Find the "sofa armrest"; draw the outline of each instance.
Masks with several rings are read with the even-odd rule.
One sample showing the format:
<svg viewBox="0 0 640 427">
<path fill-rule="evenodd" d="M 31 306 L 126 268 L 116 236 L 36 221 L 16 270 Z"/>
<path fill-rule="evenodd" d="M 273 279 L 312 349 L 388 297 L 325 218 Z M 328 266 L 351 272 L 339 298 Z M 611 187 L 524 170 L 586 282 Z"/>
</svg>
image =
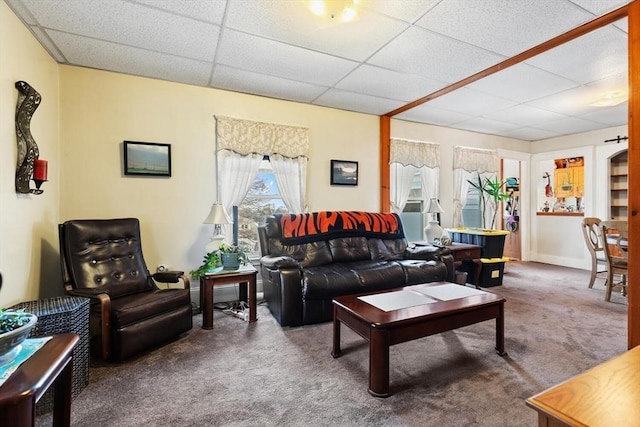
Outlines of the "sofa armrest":
<svg viewBox="0 0 640 427">
<path fill-rule="evenodd" d="M 417 245 L 413 246 L 409 246 L 405 251 L 405 259 L 428 260 L 426 261 L 434 260 L 443 262 L 447 268 L 447 281 L 451 282 L 455 282 L 455 272 L 453 256 L 448 248 L 444 247 L 427 245 Z"/>
<path fill-rule="evenodd" d="M 298 269 L 302 268 L 298 261 L 291 257 L 285 256 L 274 256 L 268 255 L 261 258 L 260 262 L 265 268 L 272 269 L 282 269 L 293 268 Z"/>
</svg>

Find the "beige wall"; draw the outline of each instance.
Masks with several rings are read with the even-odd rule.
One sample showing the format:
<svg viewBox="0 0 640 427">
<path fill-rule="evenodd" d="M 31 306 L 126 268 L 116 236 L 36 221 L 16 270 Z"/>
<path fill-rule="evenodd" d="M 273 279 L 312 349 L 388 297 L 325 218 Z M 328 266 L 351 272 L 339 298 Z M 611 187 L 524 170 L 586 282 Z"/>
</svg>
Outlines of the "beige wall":
<svg viewBox="0 0 640 427">
<path fill-rule="evenodd" d="M 58 66 L 17 18 L 4 2 L 0 2 L 0 145 L 0 238 L 0 271 L 4 279 L 0 297 L 0 307 L 10 306 L 21 301 L 36 299 L 41 295 L 52 295 L 61 292 L 57 251 L 57 228 L 59 207 L 60 167 L 58 156 L 59 135 L 59 109 Z M 15 193 L 15 180 L 17 149 L 14 119 L 18 92 L 15 88 L 15 81 L 24 80 L 37 90 L 42 96 L 41 104 L 34 114 L 31 123 L 31 132 L 39 148 L 41 158 L 49 161 L 48 182 L 43 184 L 44 193 L 40 195 L 20 194 Z"/>
<path fill-rule="evenodd" d="M 214 200 L 214 115 L 223 115 L 245 119 L 310 127 L 311 153 L 308 170 L 308 204 L 310 210 L 379 210 L 378 139 L 378 117 L 260 97 L 62 65 L 60 69 L 61 107 L 61 183 L 61 220 L 84 218 L 139 217 L 142 223 L 143 243 L 146 260 L 151 270 L 161 263 L 171 267 L 189 270 L 199 265 L 212 232 L 211 226 L 202 224 Z M 172 149 L 172 178 L 131 177 L 122 175 L 122 140 L 169 143 Z M 354 160 L 359 162 L 359 185 L 355 187 L 329 186 L 330 159 Z"/>
</svg>

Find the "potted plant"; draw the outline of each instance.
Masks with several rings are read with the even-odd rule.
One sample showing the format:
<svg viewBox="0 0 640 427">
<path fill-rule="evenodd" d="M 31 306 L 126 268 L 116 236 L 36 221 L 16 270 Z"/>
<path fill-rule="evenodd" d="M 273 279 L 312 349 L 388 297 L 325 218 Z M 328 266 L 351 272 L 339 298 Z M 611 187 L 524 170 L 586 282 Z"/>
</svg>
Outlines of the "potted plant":
<svg viewBox="0 0 640 427">
<path fill-rule="evenodd" d="M 485 177 L 484 181 L 478 172 L 476 181 L 468 180 L 468 183 L 479 191 L 481 195 L 480 203 L 483 220 L 483 225 L 485 229 L 494 229 L 498 210 L 499 203 L 500 203 L 509 199 L 510 195 L 503 190 L 507 182 L 508 181 L 499 181 L 498 178 Z M 490 227 L 487 227 L 486 209 L 489 203 L 492 203 L 494 210 Z"/>
<path fill-rule="evenodd" d="M 205 255 L 203 260 L 203 264 L 196 269 L 190 271 L 190 276 L 194 279 L 198 279 L 205 274 L 213 271 L 220 266 L 220 262 L 221 263 L 218 251 L 209 252 Z"/>
<path fill-rule="evenodd" d="M 15 310 L 0 308 L 0 365 L 8 363 L 13 360 L 20 350 L 20 345 L 27 337 L 37 321 L 37 316 L 23 311 L 25 309 Z"/>
<path fill-rule="evenodd" d="M 223 242 L 219 247 L 220 257 L 222 263 L 223 269 L 238 269 L 241 264 L 245 265 L 249 263 L 249 259 L 246 251 L 243 247 L 236 245 L 228 245 Z"/>
</svg>

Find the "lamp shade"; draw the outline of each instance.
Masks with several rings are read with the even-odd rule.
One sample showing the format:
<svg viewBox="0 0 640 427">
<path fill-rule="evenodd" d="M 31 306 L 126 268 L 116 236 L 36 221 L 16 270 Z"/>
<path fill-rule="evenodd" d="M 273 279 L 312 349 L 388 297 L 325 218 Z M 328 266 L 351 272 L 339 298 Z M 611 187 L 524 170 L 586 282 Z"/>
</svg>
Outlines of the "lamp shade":
<svg viewBox="0 0 640 427">
<path fill-rule="evenodd" d="M 209 214 L 202 223 L 206 224 L 231 224 L 232 222 L 223 205 L 219 202 L 215 202 L 212 206 L 211 210 Z"/>
<path fill-rule="evenodd" d="M 425 213 L 443 213 L 444 211 L 440 205 L 439 204 L 436 198 L 431 198 L 428 206 L 426 210 L 425 209 Z"/>
</svg>

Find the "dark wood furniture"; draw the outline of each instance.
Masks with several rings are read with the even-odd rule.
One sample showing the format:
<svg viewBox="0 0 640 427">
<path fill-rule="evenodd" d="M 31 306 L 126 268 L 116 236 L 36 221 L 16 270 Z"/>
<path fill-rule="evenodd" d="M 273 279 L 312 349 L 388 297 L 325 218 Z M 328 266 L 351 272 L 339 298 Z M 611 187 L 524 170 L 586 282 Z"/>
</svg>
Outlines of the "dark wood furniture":
<svg viewBox="0 0 640 427">
<path fill-rule="evenodd" d="M 613 359 L 603 363 L 560 384 L 550 388 L 526 400 L 526 404 L 538 412 L 538 426 L 552 427 L 569 426 L 621 426 L 636 425 L 640 419 L 640 407 L 637 403 L 640 399 L 640 347 L 636 347 L 631 350 Z"/>
<path fill-rule="evenodd" d="M 0 387 L 0 425 L 18 427 L 35 426 L 36 403 L 50 386 L 54 384 L 54 403 L 53 426 L 70 426 L 73 373 L 73 350 L 79 340 L 78 334 L 60 334 L 56 335 L 21 365 Z"/>
<path fill-rule="evenodd" d="M 479 289 L 479 284 L 481 269 L 482 269 L 481 256 L 482 247 L 478 245 L 459 243 L 455 242 L 446 246 L 451 252 L 454 258 L 454 267 L 457 269 L 465 263 L 469 263 L 473 264 L 471 273 L 469 271 L 470 279 L 470 283 L 474 284 Z"/>
<path fill-rule="evenodd" d="M 257 321 L 256 308 L 257 300 L 256 281 L 257 271 L 251 264 L 240 267 L 238 270 L 221 270 L 214 272 L 208 273 L 200 277 L 200 299 L 203 316 L 202 329 L 213 329 L 213 310 L 214 286 L 239 283 L 240 285 L 240 299 L 246 299 L 246 287 L 248 284 L 249 323 Z"/>
<path fill-rule="evenodd" d="M 487 320 L 496 318 L 496 350 L 499 355 L 504 356 L 504 297 L 484 291 L 472 290 L 481 294 L 447 301 L 443 300 L 407 308 L 385 311 L 360 300 L 358 296 L 382 294 L 388 292 L 403 290 L 418 291 L 422 288 L 453 284 L 446 282 L 435 282 L 374 293 L 342 296 L 334 299 L 333 344 L 332 356 L 336 358 L 341 356 L 340 341 L 340 324 L 343 323 L 369 342 L 369 393 L 377 397 L 386 397 L 390 396 L 389 385 L 389 346 L 396 344 L 451 330 Z"/>
</svg>

